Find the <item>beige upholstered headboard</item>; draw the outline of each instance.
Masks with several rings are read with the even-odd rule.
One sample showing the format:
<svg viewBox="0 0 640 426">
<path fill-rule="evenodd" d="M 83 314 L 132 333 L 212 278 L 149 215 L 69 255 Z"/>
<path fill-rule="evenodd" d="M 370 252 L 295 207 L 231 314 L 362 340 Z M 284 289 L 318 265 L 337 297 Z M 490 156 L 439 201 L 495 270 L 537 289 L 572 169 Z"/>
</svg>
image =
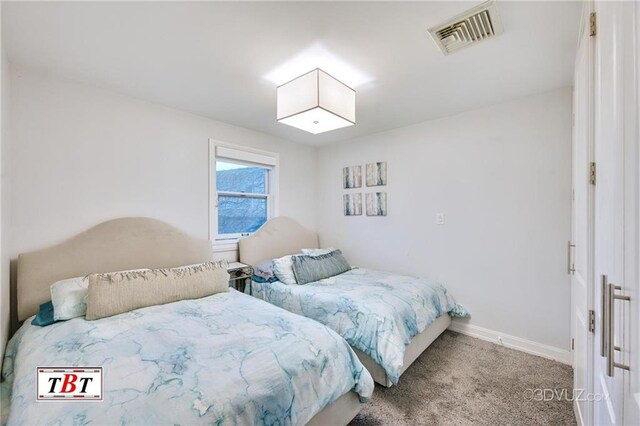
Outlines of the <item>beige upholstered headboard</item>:
<svg viewBox="0 0 640 426">
<path fill-rule="evenodd" d="M 20 254 L 18 258 L 17 271 L 17 303 L 18 319 L 21 321 L 36 313 L 40 304 L 50 300 L 50 285 L 59 280 L 102 272 L 109 272 L 132 269 L 173 267 L 205 262 L 213 259 L 210 240 L 190 237 L 174 227 L 156 219 L 140 218 L 122 218 L 104 222 L 64 242 L 46 249 Z"/>
<path fill-rule="evenodd" d="M 264 224 L 260 229 L 250 236 L 239 241 L 239 261 L 251 265 L 255 265 L 264 261 L 292 254 L 300 253 L 302 248 L 318 248 L 319 244 L 318 235 L 314 232 L 307 229 L 293 219 L 286 217 L 276 217 Z"/>
</svg>

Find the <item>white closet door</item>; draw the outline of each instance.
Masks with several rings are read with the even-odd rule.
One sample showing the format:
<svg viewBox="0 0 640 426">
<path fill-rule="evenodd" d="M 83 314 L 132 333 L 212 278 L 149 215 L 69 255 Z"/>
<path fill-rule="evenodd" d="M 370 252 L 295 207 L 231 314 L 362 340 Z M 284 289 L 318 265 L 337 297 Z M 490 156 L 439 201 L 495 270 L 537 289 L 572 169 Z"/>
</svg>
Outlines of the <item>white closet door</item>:
<svg viewBox="0 0 640 426">
<path fill-rule="evenodd" d="M 583 11 L 583 23 L 580 35 L 576 61 L 574 81 L 574 119 L 572 160 L 573 166 L 572 229 L 572 240 L 568 247 L 568 271 L 571 275 L 572 297 L 572 329 L 573 343 L 574 389 L 592 389 L 593 343 L 593 335 L 589 330 L 589 311 L 593 305 L 593 275 L 591 254 L 593 250 L 592 235 L 593 223 L 593 187 L 590 181 L 590 164 L 592 160 L 593 131 L 593 42 L 589 34 L 589 17 L 592 7 L 592 3 L 585 3 Z M 590 424 L 592 420 L 592 405 L 588 399 L 576 398 L 574 402 L 574 409 L 579 424 Z"/>
<path fill-rule="evenodd" d="M 634 58 L 633 39 L 625 41 L 625 33 L 628 29 L 629 4 L 621 2 L 596 2 L 597 32 L 595 39 L 595 156 L 597 167 L 597 183 L 595 188 L 594 257 L 594 266 L 597 283 L 595 290 L 597 300 L 602 302 L 607 295 L 615 294 L 612 303 L 606 303 L 605 318 L 612 318 L 605 322 L 611 332 L 605 332 L 606 351 L 604 356 L 597 356 L 594 368 L 594 393 L 599 397 L 594 404 L 594 424 L 602 425 L 627 423 L 624 418 L 625 404 L 629 392 L 630 372 L 619 366 L 629 365 L 632 345 L 629 333 L 631 303 L 618 297 L 630 295 L 637 286 L 626 271 L 625 262 L 630 239 L 636 240 L 635 236 L 626 235 L 625 227 L 632 223 L 638 224 L 638 217 L 625 217 L 625 209 L 636 202 L 628 197 L 628 190 L 631 186 L 637 190 L 637 181 L 630 183 L 626 175 L 630 170 L 630 164 L 625 161 L 625 155 L 629 107 L 626 93 L 630 88 L 628 74 L 628 56 Z M 602 342 L 602 330 L 599 330 L 594 352 L 599 353 Z M 607 287 L 602 288 L 602 276 L 607 276 Z M 608 284 L 614 284 L 617 288 L 613 292 Z M 611 368 L 610 362 L 615 362 L 617 367 Z"/>
<path fill-rule="evenodd" d="M 640 3 L 636 1 L 623 4 L 620 16 L 623 20 L 620 40 L 624 42 L 623 50 L 624 120 L 624 156 L 625 206 L 624 215 L 625 219 L 624 238 L 624 274 L 625 292 L 630 298 L 624 320 L 627 325 L 623 351 L 624 361 L 632 368 L 627 375 L 628 380 L 624 385 L 624 423 L 630 425 L 640 425 Z"/>
</svg>

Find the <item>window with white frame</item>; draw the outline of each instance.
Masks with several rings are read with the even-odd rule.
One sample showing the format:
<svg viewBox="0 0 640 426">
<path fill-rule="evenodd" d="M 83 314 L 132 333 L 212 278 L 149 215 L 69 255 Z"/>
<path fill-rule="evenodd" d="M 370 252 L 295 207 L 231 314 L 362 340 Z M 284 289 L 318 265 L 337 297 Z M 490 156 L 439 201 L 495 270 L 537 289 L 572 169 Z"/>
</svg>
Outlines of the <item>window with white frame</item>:
<svg viewBox="0 0 640 426">
<path fill-rule="evenodd" d="M 273 153 L 241 147 L 222 145 L 211 142 L 211 173 L 210 181 L 212 201 L 210 238 L 218 244 L 230 243 L 235 244 L 239 238 L 249 235 L 254 232 L 268 220 L 276 215 L 277 205 L 277 177 L 278 155 Z"/>
</svg>

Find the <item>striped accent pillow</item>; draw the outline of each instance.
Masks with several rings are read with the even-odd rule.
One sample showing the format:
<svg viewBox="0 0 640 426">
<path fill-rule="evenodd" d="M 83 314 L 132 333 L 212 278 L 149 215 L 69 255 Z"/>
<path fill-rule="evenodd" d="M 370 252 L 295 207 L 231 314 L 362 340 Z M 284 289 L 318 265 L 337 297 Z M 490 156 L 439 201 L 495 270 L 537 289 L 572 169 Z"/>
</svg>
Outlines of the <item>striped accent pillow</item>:
<svg viewBox="0 0 640 426">
<path fill-rule="evenodd" d="M 89 275 L 86 316 L 86 320 L 94 320 L 119 314 L 150 306 L 161 305 L 187 299 L 196 299 L 219 293 L 227 292 L 229 288 L 229 275 L 226 261 L 210 262 L 182 267 L 118 272 Z"/>
<path fill-rule="evenodd" d="M 300 255 L 292 256 L 292 261 L 293 271 L 298 284 L 304 284 L 335 276 L 350 270 L 351 268 L 340 250 L 335 250 L 329 253 L 315 256 L 307 255 Z"/>
</svg>

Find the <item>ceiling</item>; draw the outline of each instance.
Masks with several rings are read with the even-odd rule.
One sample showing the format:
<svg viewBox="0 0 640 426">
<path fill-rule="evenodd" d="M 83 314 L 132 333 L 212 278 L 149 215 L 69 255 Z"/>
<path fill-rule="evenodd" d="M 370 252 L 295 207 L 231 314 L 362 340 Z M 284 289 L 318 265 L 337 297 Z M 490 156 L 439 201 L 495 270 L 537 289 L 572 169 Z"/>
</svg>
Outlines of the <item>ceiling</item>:
<svg viewBox="0 0 640 426">
<path fill-rule="evenodd" d="M 141 2 L 2 2 L 3 41 L 10 61 L 48 71 L 69 78 L 302 143 L 320 145 L 361 136 L 453 114 L 531 94 L 571 85 L 581 6 L 581 2 L 498 2 L 505 34 L 445 57 L 440 53 L 426 30 L 480 2 Z M 357 125 L 315 136 L 276 122 L 276 81 L 296 77 L 303 68 L 315 63 L 357 89 Z"/>
</svg>

